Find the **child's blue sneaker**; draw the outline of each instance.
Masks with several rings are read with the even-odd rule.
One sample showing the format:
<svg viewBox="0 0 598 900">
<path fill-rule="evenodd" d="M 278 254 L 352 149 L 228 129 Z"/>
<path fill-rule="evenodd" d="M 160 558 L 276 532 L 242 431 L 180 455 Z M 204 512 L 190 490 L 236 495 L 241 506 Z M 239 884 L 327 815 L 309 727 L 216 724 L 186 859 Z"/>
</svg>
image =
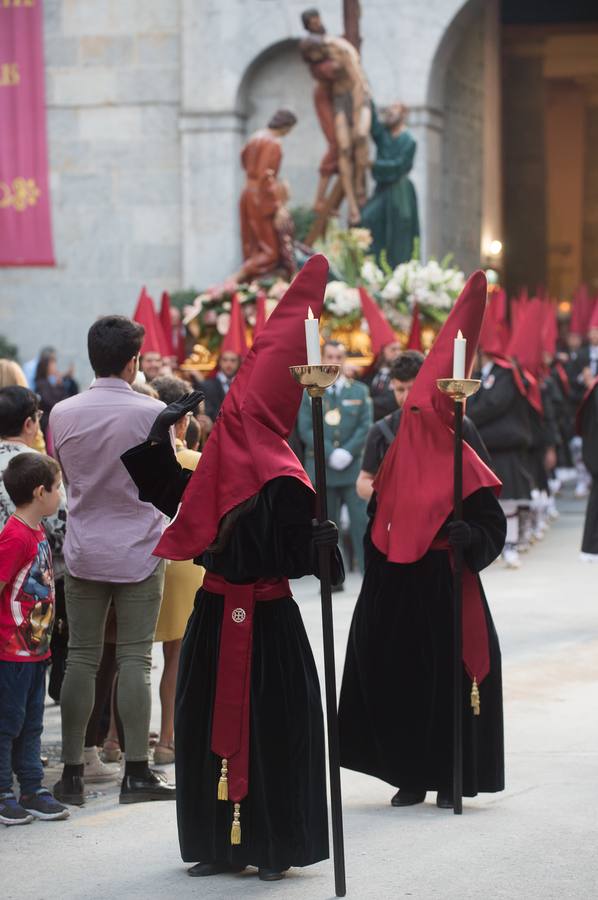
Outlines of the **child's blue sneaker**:
<svg viewBox="0 0 598 900">
<path fill-rule="evenodd" d="M 42 788 L 34 793 L 27 795 L 21 795 L 20 799 L 20 803 L 23 808 L 34 817 L 43 820 L 60 820 L 68 818 L 70 814 L 68 809 L 56 800 L 48 789 Z"/>
<path fill-rule="evenodd" d="M 12 792 L 9 792 L 0 794 L 0 822 L 6 826 L 15 825 L 22 825 L 31 823 L 33 820 L 33 816 L 19 804 Z"/>
</svg>

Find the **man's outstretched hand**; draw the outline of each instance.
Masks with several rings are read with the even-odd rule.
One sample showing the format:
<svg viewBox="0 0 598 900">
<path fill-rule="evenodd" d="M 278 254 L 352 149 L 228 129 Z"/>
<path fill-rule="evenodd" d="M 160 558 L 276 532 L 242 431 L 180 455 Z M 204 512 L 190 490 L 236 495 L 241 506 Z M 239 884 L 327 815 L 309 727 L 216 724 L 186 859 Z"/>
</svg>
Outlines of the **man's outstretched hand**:
<svg viewBox="0 0 598 900">
<path fill-rule="evenodd" d="M 198 405 L 204 398 L 204 394 L 200 391 L 192 391 L 173 403 L 169 404 L 166 408 L 161 411 L 155 420 L 148 436 L 148 440 L 152 443 L 167 443 L 169 440 L 169 429 L 186 414 L 194 411 Z"/>
</svg>

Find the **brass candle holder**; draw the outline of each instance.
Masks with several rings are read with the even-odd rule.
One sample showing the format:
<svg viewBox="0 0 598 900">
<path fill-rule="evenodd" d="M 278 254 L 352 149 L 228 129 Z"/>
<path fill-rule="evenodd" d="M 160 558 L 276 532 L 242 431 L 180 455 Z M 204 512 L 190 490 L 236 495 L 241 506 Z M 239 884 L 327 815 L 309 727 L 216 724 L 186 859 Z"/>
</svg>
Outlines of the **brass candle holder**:
<svg viewBox="0 0 598 900">
<path fill-rule="evenodd" d="M 338 365 L 301 365 L 289 367 L 291 373 L 298 384 L 307 389 L 309 396 L 313 398 L 322 398 L 327 388 L 334 384 L 340 375 L 341 367 Z"/>
<path fill-rule="evenodd" d="M 467 379 L 443 378 L 437 380 L 436 384 L 439 390 L 443 393 L 448 395 L 457 401 L 462 402 L 477 392 L 480 388 L 481 384 L 481 380 L 477 379 Z"/>
</svg>

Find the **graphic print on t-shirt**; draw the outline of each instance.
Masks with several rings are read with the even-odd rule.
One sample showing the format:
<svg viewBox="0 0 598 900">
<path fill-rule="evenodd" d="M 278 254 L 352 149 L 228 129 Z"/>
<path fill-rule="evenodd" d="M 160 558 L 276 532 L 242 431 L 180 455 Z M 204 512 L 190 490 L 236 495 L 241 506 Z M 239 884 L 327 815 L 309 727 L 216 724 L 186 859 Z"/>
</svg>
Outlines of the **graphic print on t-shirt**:
<svg viewBox="0 0 598 900">
<path fill-rule="evenodd" d="M 54 616 L 54 586 L 51 554 L 47 538 L 38 542 L 36 555 L 32 563 L 25 565 L 15 577 L 10 596 L 10 609 L 15 626 L 5 644 L 0 647 L 0 651 L 4 656 L 8 654 L 17 657 L 45 656 L 49 652 Z"/>
</svg>

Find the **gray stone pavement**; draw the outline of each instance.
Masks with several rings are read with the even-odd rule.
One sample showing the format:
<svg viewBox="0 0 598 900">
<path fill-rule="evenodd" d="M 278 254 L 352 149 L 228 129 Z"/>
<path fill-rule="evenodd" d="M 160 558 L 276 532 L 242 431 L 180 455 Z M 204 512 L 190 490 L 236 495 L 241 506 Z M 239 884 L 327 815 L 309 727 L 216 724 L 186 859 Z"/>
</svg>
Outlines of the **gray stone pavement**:
<svg viewBox="0 0 598 900">
<path fill-rule="evenodd" d="M 466 799 L 462 818 L 436 808 L 434 794 L 421 807 L 393 810 L 388 803 L 394 789 L 373 779 L 343 770 L 348 897 L 382 900 L 403 897 L 446 900 L 517 898 L 587 900 L 598 896 L 598 568 L 578 561 L 584 503 L 565 499 L 560 520 L 526 558 L 521 571 L 508 571 L 496 564 L 482 576 L 503 649 L 507 767 L 507 788 L 503 794 Z M 290 872 L 284 881 L 269 885 L 259 882 L 254 871 L 202 880 L 188 878 L 178 853 L 174 804 L 117 805 L 117 785 L 101 791 L 67 821 L 0 830 L 0 895 L 7 900 L 26 898 L 33 900 L 119 898 L 203 897 L 224 900 L 235 897 L 322 900 L 335 896 L 331 862 Z M 317 582 L 305 578 L 294 586 L 321 669 L 321 642 Z M 351 575 L 346 592 L 334 596 L 339 679 L 350 620 L 360 581 Z M 47 708 L 44 740 L 51 745 L 59 740 L 59 709 Z M 155 648 L 153 723 L 158 721 L 157 687 L 161 649 Z"/>
</svg>

